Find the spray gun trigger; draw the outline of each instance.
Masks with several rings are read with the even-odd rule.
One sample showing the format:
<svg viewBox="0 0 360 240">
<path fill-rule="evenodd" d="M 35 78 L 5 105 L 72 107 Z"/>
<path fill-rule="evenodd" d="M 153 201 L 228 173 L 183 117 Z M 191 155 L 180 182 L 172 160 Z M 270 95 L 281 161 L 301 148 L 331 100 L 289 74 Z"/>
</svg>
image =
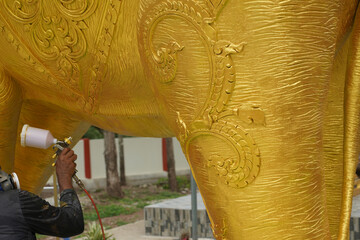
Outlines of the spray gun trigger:
<svg viewBox="0 0 360 240">
<path fill-rule="evenodd" d="M 63 151 L 64 149 L 64 147 L 63 147 L 57 143 L 53 146 L 53 149 L 57 148 L 58 150 Z"/>
<path fill-rule="evenodd" d="M 55 162 L 51 165 L 54 166 L 56 165 L 56 157 L 64 150 L 64 146 L 63 148 L 59 143 L 61 143 L 61 141 L 58 141 L 52 148 L 57 151 L 53 154 L 52 158 L 55 159 Z"/>
</svg>

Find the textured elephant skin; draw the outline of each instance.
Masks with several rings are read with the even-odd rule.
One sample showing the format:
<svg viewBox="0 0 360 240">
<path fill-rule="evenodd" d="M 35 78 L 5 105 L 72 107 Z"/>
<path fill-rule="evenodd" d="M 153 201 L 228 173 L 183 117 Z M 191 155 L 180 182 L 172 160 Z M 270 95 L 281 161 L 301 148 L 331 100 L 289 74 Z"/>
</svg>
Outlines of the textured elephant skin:
<svg viewBox="0 0 360 240">
<path fill-rule="evenodd" d="M 119 0 L 0 0 L 0 162 L 3 170 L 18 172 L 23 189 L 39 193 L 52 172 L 52 151 L 20 147 L 19 134 L 23 124 L 48 129 L 58 138 L 72 136 L 76 143 L 91 124 L 125 135 L 160 137 L 176 136 L 180 142 L 198 185 L 208 211 L 215 238 L 224 240 L 251 239 L 347 239 L 350 215 L 354 174 L 358 155 L 360 67 L 360 14 L 357 0 Z"/>
</svg>

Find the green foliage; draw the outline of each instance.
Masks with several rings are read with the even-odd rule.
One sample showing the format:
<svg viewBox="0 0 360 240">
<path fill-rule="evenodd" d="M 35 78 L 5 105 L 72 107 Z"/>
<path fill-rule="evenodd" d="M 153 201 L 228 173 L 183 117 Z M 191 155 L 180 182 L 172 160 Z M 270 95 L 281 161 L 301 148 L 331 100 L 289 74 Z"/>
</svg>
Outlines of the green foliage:
<svg viewBox="0 0 360 240">
<path fill-rule="evenodd" d="M 84 134 L 82 138 L 95 139 L 103 139 L 104 137 L 104 136 L 101 129 L 97 127 L 93 126 L 90 126 L 90 127 L 86 133 Z M 122 136 L 116 133 L 115 132 L 115 136 L 116 138 L 120 136 Z M 128 136 L 122 135 L 123 138 L 128 138 L 132 136 Z"/>
<path fill-rule="evenodd" d="M 96 139 L 100 139 L 104 138 L 103 134 L 100 129 L 94 126 L 91 126 L 88 130 L 84 135 L 82 138 Z"/>
<path fill-rule="evenodd" d="M 138 202 L 136 205 L 137 208 L 141 209 L 148 205 L 149 205 L 149 203 L 145 201 L 140 201 L 142 202 Z"/>
<path fill-rule="evenodd" d="M 176 177 L 178 188 L 178 189 L 182 189 L 186 188 L 190 189 L 190 181 L 188 176 L 178 176 Z M 160 178 L 157 183 L 156 185 L 163 188 L 164 189 L 169 189 L 168 178 Z"/>
<path fill-rule="evenodd" d="M 179 189 L 183 189 L 185 188 L 190 189 L 190 185 L 191 185 L 189 176 L 179 176 L 175 179 L 177 179 L 177 182 Z"/>
<path fill-rule="evenodd" d="M 182 194 L 175 192 L 168 191 L 164 191 L 162 192 L 161 192 L 156 195 L 150 195 L 143 198 L 143 200 L 147 201 L 151 201 L 158 200 L 167 199 L 176 198 L 182 196 Z"/>
<path fill-rule="evenodd" d="M 36 235 L 36 239 L 42 239 L 48 236 L 45 235 L 37 234 L 34 235 Z"/>
<path fill-rule="evenodd" d="M 128 224 L 128 222 L 120 220 L 118 221 L 117 222 L 117 226 L 122 226 Z"/>
<path fill-rule="evenodd" d="M 137 211 L 138 209 L 135 207 L 130 206 L 128 207 L 124 207 L 120 205 L 112 204 L 108 205 L 98 205 L 98 210 L 101 217 L 102 218 L 115 216 L 122 215 L 128 215 L 133 213 Z M 83 214 L 85 220 L 89 220 L 94 221 L 98 219 L 96 212 L 92 211 L 93 212 L 85 213 Z"/>
<path fill-rule="evenodd" d="M 94 192 L 93 198 L 97 203 L 97 207 L 99 211 L 100 217 L 103 219 L 109 217 L 119 216 L 117 222 L 113 222 L 111 227 L 120 226 L 134 221 L 128 219 L 138 219 L 138 212 L 143 210 L 142 209 L 146 206 L 160 201 L 166 199 L 176 198 L 184 195 L 184 192 L 174 192 L 167 190 L 165 190 L 161 187 L 154 185 L 150 184 L 146 184 L 142 186 L 127 186 L 123 188 L 124 194 L 125 192 L 125 197 L 120 199 L 118 198 L 109 196 L 105 191 Z M 97 214 L 92 206 L 88 205 L 83 210 L 84 219 L 86 223 L 97 220 Z M 186 177 L 178 177 L 178 182 L 183 186 L 182 182 L 186 182 Z M 123 215 L 128 215 L 124 221 Z M 163 182 L 168 179 L 165 179 L 158 182 Z"/>
<path fill-rule="evenodd" d="M 99 199 L 99 206 L 103 206 L 102 203 L 107 203 L 107 207 L 110 207 L 111 203 L 113 205 L 120 205 L 125 208 L 132 208 L 138 205 L 138 204 L 142 205 L 142 202 L 148 202 L 166 199 L 176 198 L 184 195 L 180 193 L 164 190 L 160 190 L 156 192 L 145 189 L 142 190 L 141 193 L 137 193 L 134 195 L 127 189 L 123 189 L 124 193 L 125 193 L 125 197 L 121 199 L 114 197 L 109 196 L 105 194 L 101 195 L 101 199 Z"/>
<path fill-rule="evenodd" d="M 121 199 L 110 197 L 103 196 L 99 203 L 97 205 L 100 216 L 103 218 L 122 215 L 128 215 L 136 212 L 155 201 L 166 199 L 177 198 L 183 195 L 180 193 L 168 191 L 163 191 L 158 193 L 150 193 L 144 192 L 145 196 L 140 196 L 132 197 L 129 193 L 125 195 L 125 197 Z M 97 220 L 97 213 L 92 209 L 90 211 L 86 211 L 83 213 L 85 221 L 93 221 Z"/>
<path fill-rule="evenodd" d="M 128 205 L 133 206 L 139 209 L 141 209 L 148 205 L 149 205 L 153 202 L 159 201 L 159 200 L 176 198 L 182 196 L 182 194 L 177 192 L 165 191 L 164 191 L 154 194 L 149 193 L 149 195 L 147 195 L 137 198 L 133 198 L 126 196 L 125 198 L 121 199 L 118 200 L 118 203 L 120 203 L 124 205 Z"/>
<path fill-rule="evenodd" d="M 84 240 L 103 240 L 102 231 L 101 232 L 101 227 L 100 225 L 93 222 L 88 224 L 89 228 L 89 229 L 85 234 L 85 236 Z M 113 236 L 105 232 L 105 239 L 108 240 L 115 240 L 115 238 L 111 237 Z"/>
</svg>

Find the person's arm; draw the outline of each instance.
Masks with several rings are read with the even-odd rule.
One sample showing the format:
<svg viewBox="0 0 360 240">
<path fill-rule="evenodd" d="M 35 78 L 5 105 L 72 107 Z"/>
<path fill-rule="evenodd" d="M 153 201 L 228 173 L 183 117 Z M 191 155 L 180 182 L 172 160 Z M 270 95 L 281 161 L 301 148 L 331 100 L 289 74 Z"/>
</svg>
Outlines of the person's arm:
<svg viewBox="0 0 360 240">
<path fill-rule="evenodd" d="M 74 151 L 69 149 L 70 148 L 65 148 L 60 154 L 56 163 L 56 172 L 60 190 L 60 192 L 67 189 L 73 189 L 72 180 L 72 176 L 74 175 L 76 166 L 75 161 L 77 159 L 77 155 L 73 153 L 75 152 Z"/>
<path fill-rule="evenodd" d="M 23 216 L 31 230 L 35 233 L 61 237 L 69 237 L 80 234 L 84 231 L 84 221 L 81 206 L 77 196 L 73 189 L 67 189 L 61 192 L 60 203 L 60 207 L 51 206 L 48 202 L 36 195 L 25 191 L 19 191 L 19 198 Z"/>
<path fill-rule="evenodd" d="M 63 237 L 68 237 L 80 234 L 84 229 L 84 224 L 81 206 L 75 191 L 73 189 L 71 177 L 74 173 L 76 165 L 74 162 L 77 158 L 73 151 L 69 149 L 64 149 L 58 158 L 56 165 L 56 170 L 61 193 L 60 196 L 60 207 L 53 207 L 47 202 L 36 195 L 25 191 L 20 191 L 19 194 L 20 202 L 24 218 L 33 232 L 48 235 Z"/>
</svg>

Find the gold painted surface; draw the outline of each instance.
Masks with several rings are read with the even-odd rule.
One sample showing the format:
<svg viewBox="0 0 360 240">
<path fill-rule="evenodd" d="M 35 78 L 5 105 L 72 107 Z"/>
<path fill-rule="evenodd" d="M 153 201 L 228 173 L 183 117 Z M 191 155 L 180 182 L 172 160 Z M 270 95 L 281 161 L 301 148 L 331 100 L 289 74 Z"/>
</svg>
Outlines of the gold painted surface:
<svg viewBox="0 0 360 240">
<path fill-rule="evenodd" d="M 177 136 L 191 167 L 207 208 L 216 239 L 347 239 L 355 168 L 358 156 L 360 76 L 360 39 L 358 0 L 262 1 L 244 0 L 103 0 L 31 0 L 0 0 L 0 153 L 0 162 L 6 171 L 16 170 L 23 188 L 38 193 L 51 174 L 52 151 L 20 147 L 19 132 L 24 123 L 49 130 L 58 138 L 73 136 L 76 143 L 90 124 L 125 135 L 161 137 Z"/>
</svg>

